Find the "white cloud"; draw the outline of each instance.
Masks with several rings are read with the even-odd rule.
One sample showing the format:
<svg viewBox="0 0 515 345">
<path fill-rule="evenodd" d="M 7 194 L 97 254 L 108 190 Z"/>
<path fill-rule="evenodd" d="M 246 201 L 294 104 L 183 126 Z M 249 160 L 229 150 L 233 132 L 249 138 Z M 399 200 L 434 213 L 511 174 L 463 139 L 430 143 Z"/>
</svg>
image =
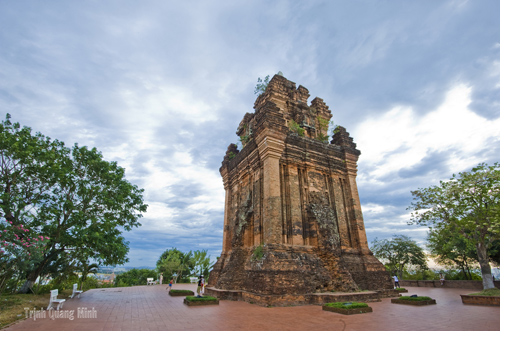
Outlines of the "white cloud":
<svg viewBox="0 0 515 345">
<path fill-rule="evenodd" d="M 373 167 L 368 174 L 367 182 L 379 183 L 380 179 L 394 171 L 413 167 L 424 159 L 429 153 L 449 151 L 454 153 L 449 159 L 452 163 L 451 171 L 455 172 L 460 171 L 480 162 L 479 152 L 486 147 L 490 140 L 500 140 L 500 119 L 488 120 L 476 114 L 469 109 L 471 88 L 461 84 L 448 91 L 444 102 L 435 110 L 426 114 L 416 114 L 411 106 L 398 106 L 383 114 L 369 119 L 363 122 L 358 126 L 355 136 L 362 154 L 360 160 L 361 164 Z"/>
</svg>

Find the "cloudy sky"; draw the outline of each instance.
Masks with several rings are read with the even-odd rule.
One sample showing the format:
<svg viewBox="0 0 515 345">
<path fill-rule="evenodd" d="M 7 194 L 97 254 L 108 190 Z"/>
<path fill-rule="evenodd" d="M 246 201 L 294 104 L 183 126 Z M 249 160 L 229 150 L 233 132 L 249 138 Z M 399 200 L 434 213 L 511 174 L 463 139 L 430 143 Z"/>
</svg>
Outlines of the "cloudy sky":
<svg viewBox="0 0 515 345">
<path fill-rule="evenodd" d="M 500 5 L 495 0 L 400 1 L 361 0 L 321 1 L 14 1 L 0 0 L 0 116 L 10 113 L 15 121 L 66 143 L 97 147 L 108 161 L 116 161 L 126 169 L 127 179 L 145 190 L 145 200 L 149 207 L 140 227 L 126 234 L 131 246 L 129 266 L 153 266 L 162 251 L 174 247 L 184 251 L 206 248 L 213 258 L 221 253 L 224 204 L 224 189 L 218 169 L 228 145 L 238 141 L 235 131 L 244 114 L 253 111 L 257 78 L 282 72 L 286 78 L 309 89 L 312 98 L 321 97 L 331 109 L 334 122 L 347 128 L 362 153 L 358 165 L 358 183 L 368 241 L 404 233 L 423 244 L 427 230 L 406 225 L 412 190 L 431 185 L 483 162 L 491 164 L 500 160 Z"/>
</svg>

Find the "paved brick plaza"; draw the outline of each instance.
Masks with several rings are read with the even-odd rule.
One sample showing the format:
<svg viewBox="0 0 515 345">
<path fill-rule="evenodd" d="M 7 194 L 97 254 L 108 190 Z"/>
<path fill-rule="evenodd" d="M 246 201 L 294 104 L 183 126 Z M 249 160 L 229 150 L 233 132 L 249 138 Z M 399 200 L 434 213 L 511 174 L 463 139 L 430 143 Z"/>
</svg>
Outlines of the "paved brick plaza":
<svg viewBox="0 0 515 345">
<path fill-rule="evenodd" d="M 436 299 L 437 305 L 420 307 L 392 304 L 389 297 L 379 302 L 368 303 L 373 309 L 373 313 L 349 316 L 323 311 L 321 306 L 305 306 L 268 308 L 242 302 L 223 301 L 217 306 L 188 307 L 183 302 L 184 297 L 171 297 L 167 294 L 166 285 L 120 288 L 98 289 L 86 291 L 80 299 L 75 298 L 66 301 L 63 309 L 67 312 L 63 319 L 57 318 L 51 319 L 47 313 L 46 318 L 26 319 L 4 329 L 6 331 L 195 331 L 397 331 L 500 331 L 500 307 L 463 305 L 459 295 L 474 292 L 473 290 L 424 288 L 408 287 L 409 295 L 414 294 L 429 296 Z M 189 284 L 174 284 L 174 288 L 195 290 L 196 286 Z M 83 319 L 78 317 L 78 310 L 85 311 Z M 73 310 L 73 321 L 66 318 Z"/>
</svg>

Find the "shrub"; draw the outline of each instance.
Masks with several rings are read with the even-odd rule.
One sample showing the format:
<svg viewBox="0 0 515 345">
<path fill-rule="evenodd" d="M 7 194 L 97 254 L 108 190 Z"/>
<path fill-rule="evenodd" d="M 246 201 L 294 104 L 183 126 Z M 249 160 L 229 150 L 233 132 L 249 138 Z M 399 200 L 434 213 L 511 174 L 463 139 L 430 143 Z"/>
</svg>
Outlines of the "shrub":
<svg viewBox="0 0 515 345">
<path fill-rule="evenodd" d="M 325 306 L 334 308 L 351 309 L 360 308 L 364 308 L 368 307 L 368 304 L 367 303 L 359 302 L 335 302 L 331 303 L 327 303 L 323 305 Z"/>
<path fill-rule="evenodd" d="M 422 301 L 431 300 L 433 299 L 427 296 L 419 296 L 415 297 L 407 296 L 402 296 L 397 298 L 400 300 L 404 300 L 417 301 Z"/>
<path fill-rule="evenodd" d="M 144 269 L 132 269 L 116 276 L 115 281 L 115 286 L 119 287 L 123 287 L 137 285 L 147 285 L 147 278 L 151 278 L 158 279 L 159 274 L 156 270 Z"/>
<path fill-rule="evenodd" d="M 468 295 L 485 296 L 500 296 L 500 289 L 494 288 L 492 289 L 487 289 L 477 293 L 472 293 Z"/>
<path fill-rule="evenodd" d="M 295 133 L 299 136 L 304 136 L 305 134 L 305 129 L 301 127 L 298 123 L 291 119 L 288 125 L 290 131 Z"/>
<path fill-rule="evenodd" d="M 263 257 L 264 256 L 263 247 L 264 246 L 260 245 L 256 247 L 254 251 L 251 259 L 252 261 L 257 260 L 261 260 Z"/>
<path fill-rule="evenodd" d="M 194 291 L 189 290 L 185 290 L 171 289 L 170 292 L 181 293 L 191 293 Z"/>
<path fill-rule="evenodd" d="M 188 296 L 184 298 L 189 301 L 210 301 L 217 300 L 217 298 L 216 297 L 208 296 L 199 297 L 193 296 Z"/>
</svg>

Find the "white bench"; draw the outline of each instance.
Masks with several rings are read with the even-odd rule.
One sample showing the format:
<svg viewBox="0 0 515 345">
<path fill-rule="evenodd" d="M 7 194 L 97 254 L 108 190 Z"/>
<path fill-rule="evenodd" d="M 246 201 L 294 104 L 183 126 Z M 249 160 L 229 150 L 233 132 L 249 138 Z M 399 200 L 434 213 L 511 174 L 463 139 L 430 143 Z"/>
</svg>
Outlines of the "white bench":
<svg viewBox="0 0 515 345">
<path fill-rule="evenodd" d="M 154 281 L 154 278 L 147 278 L 147 285 L 153 285 L 157 284 L 157 281 Z"/>
<path fill-rule="evenodd" d="M 198 283 L 198 279 L 199 281 L 198 277 L 190 277 L 189 280 L 190 278 L 190 283 Z"/>
<path fill-rule="evenodd" d="M 82 290 L 77 290 L 78 284 L 76 283 L 74 284 L 73 285 L 73 291 L 71 296 L 69 297 L 74 298 L 75 294 L 76 296 L 77 294 L 79 299 L 80 297 L 83 292 Z"/>
<path fill-rule="evenodd" d="M 48 310 L 53 308 L 53 304 L 56 303 L 57 305 L 57 310 L 59 310 L 62 305 L 66 300 L 64 299 L 57 299 L 58 295 L 58 289 L 56 289 L 50 291 L 50 301 L 48 306 L 47 309 Z"/>
</svg>

